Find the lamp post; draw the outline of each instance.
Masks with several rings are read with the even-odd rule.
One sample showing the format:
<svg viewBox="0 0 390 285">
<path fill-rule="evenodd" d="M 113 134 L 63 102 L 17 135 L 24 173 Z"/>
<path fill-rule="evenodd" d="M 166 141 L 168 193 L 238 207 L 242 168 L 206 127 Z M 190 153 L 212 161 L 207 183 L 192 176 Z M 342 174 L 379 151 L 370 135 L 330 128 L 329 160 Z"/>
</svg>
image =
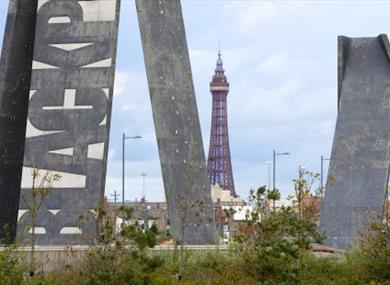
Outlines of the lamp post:
<svg viewBox="0 0 390 285">
<path fill-rule="evenodd" d="M 322 154 L 321 156 L 321 173 L 320 177 L 321 189 L 321 198 L 323 198 L 323 192 L 324 188 L 323 183 L 323 167 L 324 161 L 328 161 L 331 159 L 327 158 L 324 158 Z"/>
<path fill-rule="evenodd" d="M 124 134 L 123 132 L 122 141 L 122 206 L 124 206 L 125 200 L 125 140 L 128 139 L 139 139 L 143 137 L 139 136 L 126 136 L 125 132 Z"/>
<path fill-rule="evenodd" d="M 142 173 L 141 175 L 143 180 L 143 184 L 142 191 L 144 201 L 146 201 L 145 194 L 145 177 L 147 176 L 146 173 Z"/>
<path fill-rule="evenodd" d="M 288 155 L 290 154 L 289 152 L 285 152 L 279 153 L 274 150 L 273 151 L 273 190 L 276 189 L 275 183 L 276 179 L 276 156 Z"/>
<path fill-rule="evenodd" d="M 268 165 L 268 188 L 270 191 L 271 183 L 271 165 L 274 164 L 270 161 L 268 161 L 264 163 Z"/>
</svg>

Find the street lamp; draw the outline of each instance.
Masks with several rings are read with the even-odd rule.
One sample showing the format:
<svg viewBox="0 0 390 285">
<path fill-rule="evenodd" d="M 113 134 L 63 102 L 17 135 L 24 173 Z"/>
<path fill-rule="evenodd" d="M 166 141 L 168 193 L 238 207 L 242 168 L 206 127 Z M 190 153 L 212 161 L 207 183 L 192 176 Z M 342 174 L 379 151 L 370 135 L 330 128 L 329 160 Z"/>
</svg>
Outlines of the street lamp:
<svg viewBox="0 0 390 285">
<path fill-rule="evenodd" d="M 285 152 L 279 153 L 274 150 L 273 151 L 273 190 L 276 189 L 275 183 L 276 179 L 276 156 L 290 155 L 290 153 L 289 152 Z"/>
<path fill-rule="evenodd" d="M 124 206 L 125 200 L 125 140 L 128 139 L 139 139 L 143 137 L 139 136 L 126 136 L 124 132 L 123 134 L 122 139 L 122 206 Z"/>
<path fill-rule="evenodd" d="M 146 173 L 142 173 L 141 175 L 143 179 L 143 186 L 142 190 L 143 196 L 144 201 L 146 201 L 145 196 L 145 177 L 147 176 Z"/>
<path fill-rule="evenodd" d="M 328 161 L 331 159 L 327 158 L 324 158 L 321 154 L 321 173 L 320 177 L 321 185 L 321 198 L 323 198 L 323 189 L 324 191 L 323 182 L 323 167 L 324 161 Z"/>
<path fill-rule="evenodd" d="M 271 167 L 272 163 L 271 161 L 267 161 L 264 163 L 268 165 L 268 188 L 270 191 L 271 183 Z"/>
</svg>

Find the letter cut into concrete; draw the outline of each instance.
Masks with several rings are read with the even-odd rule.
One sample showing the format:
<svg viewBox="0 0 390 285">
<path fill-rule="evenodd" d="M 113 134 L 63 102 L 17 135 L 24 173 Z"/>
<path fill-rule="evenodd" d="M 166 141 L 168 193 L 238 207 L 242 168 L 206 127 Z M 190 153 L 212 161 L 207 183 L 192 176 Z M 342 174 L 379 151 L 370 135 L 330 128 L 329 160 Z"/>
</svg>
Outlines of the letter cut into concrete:
<svg viewBox="0 0 390 285">
<path fill-rule="evenodd" d="M 62 0 L 39 0 L 38 6 L 35 44 L 27 126 L 21 197 L 20 202 L 18 237 L 22 240 L 31 240 L 32 224 L 34 224 L 37 244 L 44 245 L 86 244 L 93 239 L 96 226 L 93 220 L 94 210 L 100 205 L 104 192 L 114 77 L 120 0 L 94 0 L 90 1 Z M 32 220 L 28 208 L 33 205 L 31 190 L 33 184 L 32 171 L 35 167 L 40 170 L 40 177 L 34 180 L 37 188 L 46 173 L 61 175 L 60 181 L 53 183 L 53 188 L 44 199 L 36 218 Z M 41 203 L 39 197 L 35 203 Z"/>
<path fill-rule="evenodd" d="M 28 102 L 30 86 L 36 18 L 37 0 L 10 0 L 9 5 L 0 64 L 0 242 L 11 243 L 15 240 L 19 202 L 25 140 L 26 122 L 28 110 Z"/>
<path fill-rule="evenodd" d="M 183 235 L 182 231 L 184 226 L 184 241 L 189 244 L 210 244 L 215 242 L 215 228 L 210 189 L 206 174 L 205 159 L 189 57 L 180 2 L 176 0 L 139 0 L 136 4 L 141 33 L 149 87 L 161 164 L 171 226 L 174 237 L 179 240 Z"/>
<path fill-rule="evenodd" d="M 323 208 L 321 211 L 320 228 L 326 232 L 328 245 L 340 248 L 346 248 L 350 246 L 357 240 L 359 233 L 364 232 L 370 222 L 380 219 L 388 187 L 390 158 L 390 54 L 389 43 L 386 35 L 381 35 L 375 38 L 355 38 L 339 37 L 338 100 L 338 115 Z"/>
</svg>

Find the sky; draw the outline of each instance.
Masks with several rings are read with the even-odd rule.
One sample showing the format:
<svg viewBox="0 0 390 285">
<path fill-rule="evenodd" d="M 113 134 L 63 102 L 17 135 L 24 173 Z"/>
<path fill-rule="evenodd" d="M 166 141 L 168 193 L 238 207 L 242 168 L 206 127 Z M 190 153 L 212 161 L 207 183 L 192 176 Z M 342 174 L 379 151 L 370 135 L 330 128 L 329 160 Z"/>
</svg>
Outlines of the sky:
<svg viewBox="0 0 390 285">
<path fill-rule="evenodd" d="M 276 186 L 285 195 L 292 193 L 294 180 L 300 165 L 313 172 L 320 172 L 320 156 L 330 157 L 337 113 L 337 35 L 343 35 L 352 37 L 375 36 L 390 31 L 389 11 L 390 2 L 379 1 L 273 1 L 182 0 L 182 5 L 204 143 L 206 154 L 209 146 L 211 109 L 211 97 L 209 86 L 214 69 L 220 42 L 225 71 L 231 88 L 228 97 L 228 117 L 231 153 L 236 192 L 245 199 L 251 187 L 259 187 L 268 183 L 268 166 L 265 162 L 272 160 L 272 151 L 290 152 L 290 156 L 277 156 L 276 171 Z M 121 193 L 122 157 L 122 133 L 131 136 L 141 135 L 142 139 L 126 140 L 126 200 L 133 200 L 142 198 L 142 173 L 146 173 L 145 186 L 146 199 L 152 201 L 163 201 L 165 197 L 142 51 L 134 0 L 122 0 L 115 85 L 106 187 L 106 194 L 110 199 L 115 190 Z M 8 1 L 0 0 L 0 40 L 3 36 Z"/>
</svg>

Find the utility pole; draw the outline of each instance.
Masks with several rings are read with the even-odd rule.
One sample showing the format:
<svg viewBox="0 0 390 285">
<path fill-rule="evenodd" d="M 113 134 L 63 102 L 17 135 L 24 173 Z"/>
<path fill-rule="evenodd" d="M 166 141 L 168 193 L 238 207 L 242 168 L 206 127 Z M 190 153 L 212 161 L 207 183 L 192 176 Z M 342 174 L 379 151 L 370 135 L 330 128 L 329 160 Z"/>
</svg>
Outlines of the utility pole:
<svg viewBox="0 0 390 285">
<path fill-rule="evenodd" d="M 110 194 L 110 196 L 114 197 L 114 203 L 116 204 L 118 199 L 117 198 L 121 195 L 118 193 L 117 192 L 115 189 L 114 194 Z"/>
<path fill-rule="evenodd" d="M 122 206 L 124 206 L 125 202 L 125 140 L 128 139 L 136 139 L 143 138 L 140 136 L 126 136 L 125 133 L 123 133 L 122 138 Z"/>
</svg>

